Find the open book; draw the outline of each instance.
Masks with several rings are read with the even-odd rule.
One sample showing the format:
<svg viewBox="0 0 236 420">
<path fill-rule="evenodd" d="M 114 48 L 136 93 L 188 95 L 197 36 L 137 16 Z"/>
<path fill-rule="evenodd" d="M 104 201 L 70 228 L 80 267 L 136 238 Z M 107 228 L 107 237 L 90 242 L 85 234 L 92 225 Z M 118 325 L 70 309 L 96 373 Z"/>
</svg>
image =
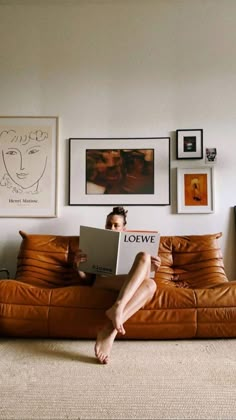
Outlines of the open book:
<svg viewBox="0 0 236 420">
<path fill-rule="evenodd" d="M 80 264 L 80 270 L 85 272 L 106 275 L 127 274 L 131 268 L 137 253 L 143 251 L 148 253 L 153 256 L 157 256 L 158 252 L 160 237 L 160 233 L 156 231 L 123 231 L 121 232 L 85 226 L 80 226 L 80 240 L 79 247 L 87 256 L 87 261 Z"/>
</svg>

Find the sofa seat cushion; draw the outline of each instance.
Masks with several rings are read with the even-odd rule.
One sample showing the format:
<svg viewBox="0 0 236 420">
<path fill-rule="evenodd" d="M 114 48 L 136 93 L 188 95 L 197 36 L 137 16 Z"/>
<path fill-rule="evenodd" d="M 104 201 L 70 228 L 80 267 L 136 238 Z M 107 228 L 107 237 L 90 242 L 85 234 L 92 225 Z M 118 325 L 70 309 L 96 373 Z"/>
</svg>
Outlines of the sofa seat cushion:
<svg viewBox="0 0 236 420">
<path fill-rule="evenodd" d="M 106 322 L 105 310 L 113 304 L 117 297 L 118 292 L 93 287 L 75 286 L 48 289 L 34 286 L 15 280 L 1 280 L 0 285 L 0 328 L 3 336 L 6 330 L 8 335 L 13 335 L 37 337 L 71 337 L 94 338 L 98 329 Z M 183 289 L 166 289 L 157 290 L 152 300 L 126 322 L 127 333 L 126 338 L 159 338 L 163 335 L 167 338 L 182 336 L 187 337 L 193 337 L 196 332 L 196 303 L 194 291 Z"/>
<path fill-rule="evenodd" d="M 39 288 L 28 284 L 11 279 L 12 280 L 0 280 L 0 331 L 1 335 L 8 335 L 26 337 L 48 337 L 48 317 L 51 294 L 51 290 Z"/>
<path fill-rule="evenodd" d="M 163 338 L 194 337 L 197 329 L 197 317 L 196 300 L 193 290 L 179 289 L 166 289 L 157 290 L 152 300 L 131 317 L 125 324 L 126 332 L 125 338 L 137 338 L 146 339 Z M 113 304 L 117 296 L 117 292 L 93 287 L 80 287 L 71 286 L 63 289 L 55 288 L 52 292 L 49 316 L 49 326 L 50 336 L 59 337 L 73 337 L 78 335 L 84 338 L 94 338 L 98 329 L 102 327 L 106 321 L 105 310 Z"/>
<path fill-rule="evenodd" d="M 195 290 L 197 309 L 197 314 L 198 324 L 196 336 L 205 338 L 214 335 L 214 337 L 235 337 L 236 327 L 236 281 L 231 281 L 229 282 L 218 286 L 213 289 L 203 289 Z"/>
</svg>

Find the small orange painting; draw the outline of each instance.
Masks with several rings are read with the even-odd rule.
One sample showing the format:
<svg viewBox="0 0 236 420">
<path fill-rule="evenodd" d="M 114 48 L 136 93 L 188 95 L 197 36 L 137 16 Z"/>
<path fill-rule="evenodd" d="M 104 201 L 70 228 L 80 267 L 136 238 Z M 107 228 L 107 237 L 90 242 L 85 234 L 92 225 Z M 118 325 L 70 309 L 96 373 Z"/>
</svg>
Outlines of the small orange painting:
<svg viewBox="0 0 236 420">
<path fill-rule="evenodd" d="M 206 206 L 208 205 L 208 201 L 207 178 L 207 174 L 201 173 L 196 173 L 194 174 L 185 174 L 184 177 L 184 188 L 185 206 Z"/>
</svg>

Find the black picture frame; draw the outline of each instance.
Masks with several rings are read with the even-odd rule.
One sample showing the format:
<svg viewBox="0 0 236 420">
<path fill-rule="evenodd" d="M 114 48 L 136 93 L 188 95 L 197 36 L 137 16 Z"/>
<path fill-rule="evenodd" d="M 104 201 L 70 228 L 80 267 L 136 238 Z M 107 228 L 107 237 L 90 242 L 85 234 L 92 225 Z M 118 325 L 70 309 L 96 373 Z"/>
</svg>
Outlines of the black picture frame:
<svg viewBox="0 0 236 420">
<path fill-rule="evenodd" d="M 154 205 L 158 206 L 165 205 L 170 205 L 170 137 L 153 137 L 149 138 L 69 138 L 69 206 L 130 205 L 149 206 Z M 122 174 L 119 179 L 114 179 L 119 176 L 113 171 L 102 173 L 98 173 L 97 169 L 107 165 L 112 167 L 112 163 L 108 164 L 106 159 L 117 159 L 118 165 L 122 165 L 120 170 Z M 144 169 L 142 177 L 131 171 L 132 164 L 135 160 L 139 160 L 139 166 L 142 165 Z M 112 176 L 114 180 L 112 183 Z"/>
<path fill-rule="evenodd" d="M 177 129 L 176 132 L 176 159 L 181 160 L 179 159 L 184 159 L 188 160 L 193 159 L 203 159 L 203 129 Z"/>
</svg>

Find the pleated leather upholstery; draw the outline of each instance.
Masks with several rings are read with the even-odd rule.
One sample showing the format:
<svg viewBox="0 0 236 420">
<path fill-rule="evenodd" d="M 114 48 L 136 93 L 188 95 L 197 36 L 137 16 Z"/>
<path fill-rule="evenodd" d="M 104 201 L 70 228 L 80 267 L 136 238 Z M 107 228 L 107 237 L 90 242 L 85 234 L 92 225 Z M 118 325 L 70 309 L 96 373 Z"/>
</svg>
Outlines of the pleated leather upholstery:
<svg viewBox="0 0 236 420">
<path fill-rule="evenodd" d="M 98 328 L 102 326 L 105 320 L 105 310 L 116 300 L 117 292 L 95 288 L 80 281 L 73 267 L 74 252 L 79 248 L 79 236 L 38 235 L 21 232 L 22 240 L 18 256 L 16 279 L 0 280 L 0 335 L 24 337 L 87 338 L 95 338 Z M 152 300 L 127 321 L 125 338 L 153 339 L 211 337 L 236 337 L 236 282 L 229 282 L 226 276 L 221 252 L 218 241 L 222 234 L 209 234 L 211 235 L 179 236 L 161 236 L 159 252 L 162 262 L 161 267 L 155 278 L 158 288 Z"/>
<path fill-rule="evenodd" d="M 182 236 L 162 237 L 160 243 L 159 254 L 162 260 L 161 268 L 156 276 L 159 287 L 165 286 L 194 288 L 206 288 L 213 287 L 220 283 L 228 281 L 225 273 L 221 250 L 219 246 L 218 239 L 223 235 L 221 233 L 217 234 Z"/>
<path fill-rule="evenodd" d="M 68 236 L 44 235 L 28 235 L 20 230 L 20 234 L 23 238 L 18 256 L 16 279 L 25 282 L 41 287 L 62 287 L 74 284 L 78 284 L 78 278 L 77 274 L 73 268 L 73 257 L 75 252 L 79 246 L 79 237 Z"/>
</svg>

